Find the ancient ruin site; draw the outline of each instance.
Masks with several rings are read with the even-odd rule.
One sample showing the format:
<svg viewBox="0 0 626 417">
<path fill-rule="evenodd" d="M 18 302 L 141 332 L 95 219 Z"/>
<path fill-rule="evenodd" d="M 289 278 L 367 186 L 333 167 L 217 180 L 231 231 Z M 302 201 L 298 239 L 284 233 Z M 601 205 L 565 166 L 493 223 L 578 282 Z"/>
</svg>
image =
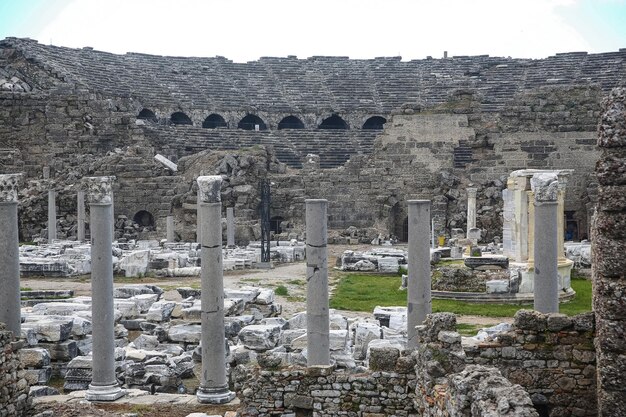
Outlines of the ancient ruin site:
<svg viewBox="0 0 626 417">
<path fill-rule="evenodd" d="M 564 52 L 540 60 L 480 55 L 403 60 L 399 57 L 360 59 L 326 56 L 273 58 L 237 63 L 226 58 L 176 57 L 55 46 L 12 36 L 0 41 L 0 416 L 249 417 L 626 416 L 626 49 L 606 53 Z"/>
</svg>

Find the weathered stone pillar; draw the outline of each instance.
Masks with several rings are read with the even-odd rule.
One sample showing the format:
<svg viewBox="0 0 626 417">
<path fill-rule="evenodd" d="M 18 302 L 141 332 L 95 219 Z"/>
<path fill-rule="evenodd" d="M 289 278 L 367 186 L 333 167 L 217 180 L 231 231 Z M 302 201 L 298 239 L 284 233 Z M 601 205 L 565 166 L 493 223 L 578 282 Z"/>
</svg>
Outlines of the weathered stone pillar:
<svg viewBox="0 0 626 417">
<path fill-rule="evenodd" d="M 175 241 L 174 222 L 174 218 L 171 214 L 166 217 L 166 238 L 168 242 L 173 242 Z"/>
<path fill-rule="evenodd" d="M 85 397 L 89 401 L 114 401 L 127 393 L 118 386 L 115 374 L 115 363 L 113 285 L 112 250 L 112 227 L 113 219 L 112 196 L 112 185 L 113 179 L 109 177 L 90 177 L 84 179 L 88 195 L 88 199 L 90 206 L 91 250 L 92 322 L 93 353 L 92 366 L 93 374 L 91 383 Z"/>
<path fill-rule="evenodd" d="M 51 188 L 48 192 L 48 243 L 50 243 L 57 238 L 56 219 L 56 191 Z"/>
<path fill-rule="evenodd" d="M 21 174 L 6 174 L 0 176 L 0 304 L 0 322 L 4 322 L 17 338 L 19 337 L 21 326 L 20 293 L 19 252 L 18 219 L 18 184 L 21 179 Z"/>
<path fill-rule="evenodd" d="M 85 240 L 85 199 L 84 201 L 85 194 L 84 190 L 79 190 L 77 193 L 77 240 L 81 242 Z"/>
<path fill-rule="evenodd" d="M 471 228 L 476 228 L 476 204 L 477 188 L 467 188 L 467 198 L 468 196 L 467 205 L 467 220 L 466 237 L 469 238 L 469 232 Z"/>
<path fill-rule="evenodd" d="M 534 193 L 534 282 L 534 309 L 543 313 L 559 312 L 559 287 L 558 264 L 558 212 L 557 196 L 559 188 L 557 175 L 553 173 L 534 174 L 531 180 L 531 188 Z"/>
<path fill-rule="evenodd" d="M 602 150 L 602 154 L 596 166 L 596 177 L 599 184 L 596 211 L 593 221 L 591 238 L 592 246 L 593 307 L 595 313 L 596 335 L 595 344 L 596 348 L 598 417 L 611 417 L 626 416 L 626 321 L 626 183 L 624 179 L 624 170 L 626 166 L 626 88 L 614 88 L 603 104 L 603 113 L 600 119 L 598 145 Z"/>
<path fill-rule="evenodd" d="M 234 210 L 231 206 L 226 209 L 227 217 L 227 247 L 234 247 L 235 245 L 235 237 L 234 214 Z"/>
<path fill-rule="evenodd" d="M 306 199 L 305 203 L 306 207 L 306 252 L 307 276 L 307 366 L 330 364 L 328 273 L 327 258 L 327 200 L 321 199 Z"/>
<path fill-rule="evenodd" d="M 417 345 L 417 336 L 415 327 L 421 324 L 428 314 L 432 312 L 431 298 L 430 256 L 429 243 L 429 230 L 431 202 L 427 200 L 408 200 L 408 272 L 407 295 L 407 332 L 408 342 L 407 347 L 414 349 Z"/>
<path fill-rule="evenodd" d="M 223 269 L 222 258 L 221 191 L 221 176 L 202 176 L 197 178 L 199 202 L 199 212 L 202 223 L 198 225 L 202 235 L 201 250 L 201 312 L 202 374 L 199 388 L 196 394 L 198 401 L 205 403 L 221 404 L 231 401 L 235 396 L 234 392 L 229 391 L 226 377 L 224 311 Z"/>
<path fill-rule="evenodd" d="M 196 242 L 201 244 L 202 240 L 202 223 L 203 225 L 201 214 L 200 206 L 201 202 L 201 198 L 199 186 L 198 185 L 197 195 L 196 212 L 197 210 L 196 217 Z"/>
</svg>

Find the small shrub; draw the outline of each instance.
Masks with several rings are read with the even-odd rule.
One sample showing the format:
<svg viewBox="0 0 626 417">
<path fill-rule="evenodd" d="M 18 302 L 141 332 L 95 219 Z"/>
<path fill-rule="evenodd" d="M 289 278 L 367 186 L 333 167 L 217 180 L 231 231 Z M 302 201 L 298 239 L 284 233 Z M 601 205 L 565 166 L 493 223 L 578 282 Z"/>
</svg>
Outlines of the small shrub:
<svg viewBox="0 0 626 417">
<path fill-rule="evenodd" d="M 289 293 L 288 289 L 283 285 L 278 285 L 275 290 L 275 294 L 281 296 L 287 296 Z"/>
</svg>

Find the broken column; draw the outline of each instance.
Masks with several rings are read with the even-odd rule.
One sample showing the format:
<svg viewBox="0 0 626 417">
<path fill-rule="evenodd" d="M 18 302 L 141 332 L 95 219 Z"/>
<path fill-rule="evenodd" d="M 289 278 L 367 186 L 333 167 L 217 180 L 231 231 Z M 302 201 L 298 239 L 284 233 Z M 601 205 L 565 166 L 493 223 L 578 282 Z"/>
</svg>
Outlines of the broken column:
<svg viewBox="0 0 626 417">
<path fill-rule="evenodd" d="M 624 336 L 626 332 L 626 246 L 626 183 L 623 178 L 626 166 L 626 88 L 614 88 L 603 104 L 603 109 L 598 128 L 598 145 L 602 152 L 595 169 L 596 178 L 599 184 L 596 211 L 594 216 L 591 239 L 593 243 L 592 248 L 593 309 L 595 314 L 596 340 L 598 417 L 626 416 L 626 340 Z"/>
<path fill-rule="evenodd" d="M 18 223 L 18 184 L 21 178 L 21 174 L 6 174 L 0 176 L 0 289 L 0 321 L 6 324 L 8 329 L 19 338 L 21 325 L 20 300 L 19 250 Z"/>
<path fill-rule="evenodd" d="M 235 241 L 234 218 L 234 210 L 231 206 L 226 209 L 227 217 L 227 247 L 234 247 L 235 245 Z"/>
<path fill-rule="evenodd" d="M 417 336 L 415 327 L 421 325 L 427 314 L 431 314 L 431 288 L 430 265 L 429 233 L 430 217 L 430 200 L 408 200 L 408 272 L 407 295 L 407 328 L 408 348 L 417 348 Z"/>
<path fill-rule="evenodd" d="M 84 190 L 79 190 L 77 193 L 77 240 L 81 242 L 85 240 L 85 204 L 84 200 L 85 194 Z"/>
<path fill-rule="evenodd" d="M 201 330 L 202 372 L 200 384 L 196 394 L 198 402 L 218 404 L 229 402 L 235 397 L 234 393 L 229 391 L 226 377 L 224 311 L 223 269 L 222 260 L 221 186 L 221 176 L 202 176 L 197 178 L 199 202 L 198 213 L 203 222 L 198 225 L 198 230 L 201 234 Z"/>
<path fill-rule="evenodd" d="M 323 199 L 305 199 L 306 211 L 306 252 L 307 274 L 307 366 L 330 365 L 329 312 L 328 278 L 327 261 L 327 200 Z"/>
<path fill-rule="evenodd" d="M 200 206 L 201 202 L 201 198 L 199 186 L 198 184 L 197 196 L 196 209 L 196 242 L 201 244 L 202 240 L 202 222 Z"/>
<path fill-rule="evenodd" d="M 476 202 L 477 188 L 467 188 L 467 226 L 466 230 L 467 238 L 469 238 L 470 229 L 476 228 Z"/>
<path fill-rule="evenodd" d="M 174 225 L 174 218 L 171 214 L 166 217 L 166 238 L 168 242 L 174 242 L 175 240 Z"/>
<path fill-rule="evenodd" d="M 48 243 L 50 243 L 57 238 L 56 221 L 56 192 L 53 188 L 48 191 Z"/>
<path fill-rule="evenodd" d="M 534 193 L 534 302 L 534 309 L 543 313 L 559 312 L 558 242 L 557 197 L 559 189 L 557 175 L 553 173 L 541 173 L 533 175 L 531 179 L 531 188 Z"/>
<path fill-rule="evenodd" d="M 89 401 L 113 401 L 125 395 L 125 391 L 121 389 L 117 382 L 115 372 L 115 363 L 113 285 L 112 250 L 112 230 L 113 218 L 112 195 L 112 177 L 89 177 L 84 179 L 87 191 L 90 210 L 91 252 L 92 318 L 93 359 L 92 364 L 92 380 L 84 398 Z"/>
</svg>

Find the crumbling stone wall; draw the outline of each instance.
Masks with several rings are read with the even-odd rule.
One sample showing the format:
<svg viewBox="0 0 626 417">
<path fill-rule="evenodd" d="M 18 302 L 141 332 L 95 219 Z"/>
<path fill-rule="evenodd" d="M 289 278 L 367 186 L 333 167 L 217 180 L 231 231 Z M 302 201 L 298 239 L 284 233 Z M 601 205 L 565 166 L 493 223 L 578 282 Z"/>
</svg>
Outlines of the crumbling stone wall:
<svg viewBox="0 0 626 417">
<path fill-rule="evenodd" d="M 508 332 L 498 334 L 497 340 L 484 342 L 465 349 L 468 363 L 493 366 L 499 369 L 505 378 L 524 387 L 531 395 L 536 406 L 548 416 L 590 416 L 596 414 L 596 395 L 595 391 L 596 357 L 593 341 L 595 328 L 593 313 L 586 313 L 571 317 L 556 313 L 544 314 L 528 310 L 521 310 L 516 313 L 512 330 Z"/>
<path fill-rule="evenodd" d="M 615 88 L 603 103 L 604 110 L 598 126 L 598 145 L 602 150 L 602 154 L 596 166 L 596 176 L 599 183 L 598 196 L 592 238 L 593 305 L 596 317 L 597 335 L 596 341 L 598 370 L 597 376 L 598 396 L 598 416 L 626 416 L 626 258 L 624 254 L 626 250 L 626 88 Z"/>
<path fill-rule="evenodd" d="M 11 331 L 6 330 L 6 326 L 0 322 L 0 417 L 16 417 L 25 416 L 30 408 L 31 402 L 29 395 L 29 387 L 20 363 L 18 353 L 24 342 L 15 340 Z"/>
</svg>

